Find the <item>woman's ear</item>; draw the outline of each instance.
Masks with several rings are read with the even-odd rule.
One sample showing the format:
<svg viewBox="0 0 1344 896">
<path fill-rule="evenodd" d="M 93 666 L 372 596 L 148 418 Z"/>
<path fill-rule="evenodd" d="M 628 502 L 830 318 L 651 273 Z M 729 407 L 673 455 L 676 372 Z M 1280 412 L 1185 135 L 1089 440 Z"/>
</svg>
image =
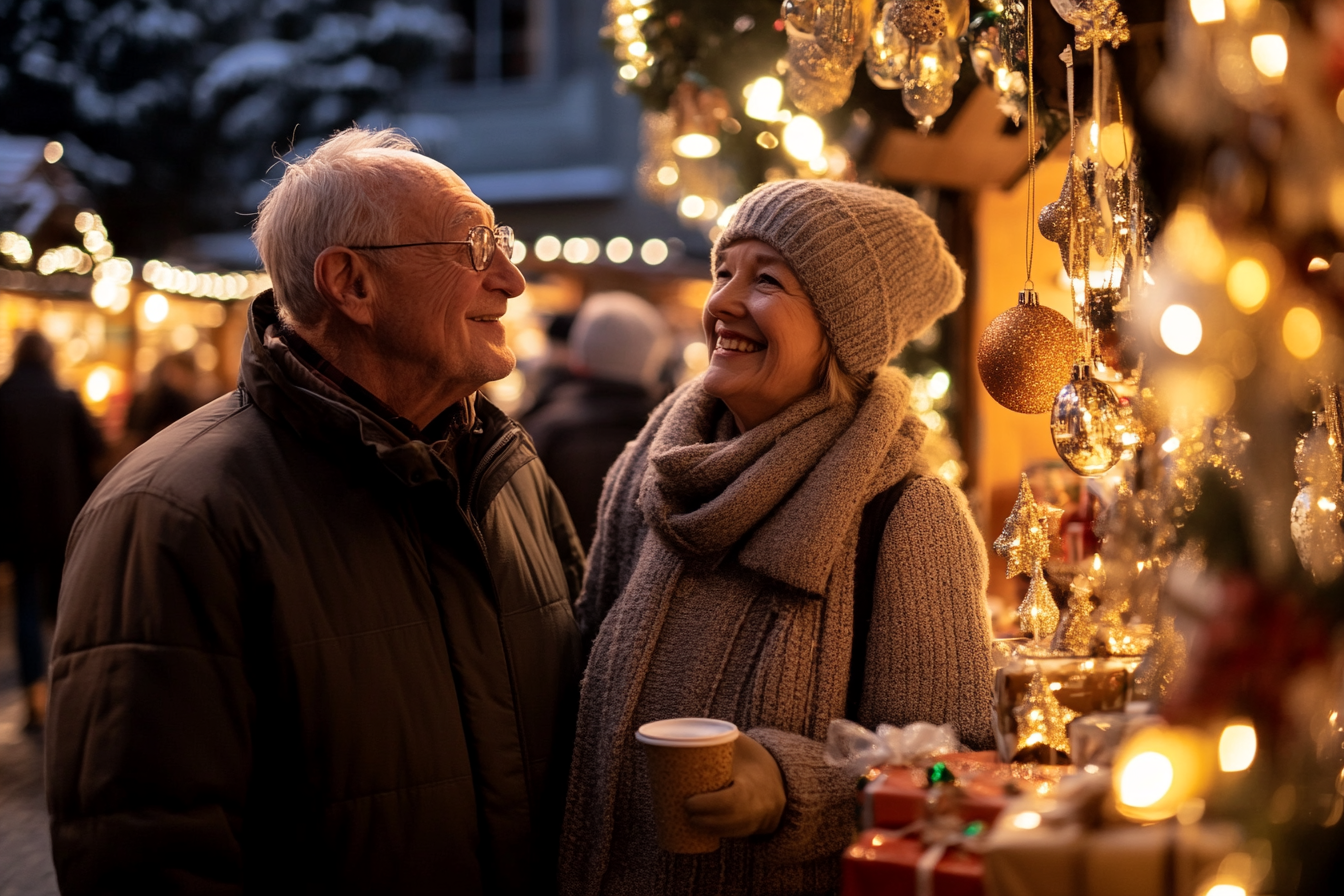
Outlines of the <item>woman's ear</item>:
<svg viewBox="0 0 1344 896">
<path fill-rule="evenodd" d="M 366 326 L 372 323 L 372 296 L 374 285 L 371 268 L 366 259 L 358 253 L 346 247 L 332 246 L 320 253 L 314 263 L 314 286 L 318 294 L 336 311 L 352 322 Z"/>
</svg>

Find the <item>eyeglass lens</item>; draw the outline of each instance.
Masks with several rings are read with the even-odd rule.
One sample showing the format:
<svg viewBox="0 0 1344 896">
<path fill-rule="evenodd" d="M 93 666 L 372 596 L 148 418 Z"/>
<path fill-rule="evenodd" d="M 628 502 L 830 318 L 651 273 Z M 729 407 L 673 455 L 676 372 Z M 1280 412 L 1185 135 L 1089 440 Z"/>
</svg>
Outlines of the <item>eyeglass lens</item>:
<svg viewBox="0 0 1344 896">
<path fill-rule="evenodd" d="M 497 248 L 503 251 L 507 257 L 512 258 L 514 234 L 510 227 L 501 225 L 492 230 L 483 225 L 471 228 L 468 234 L 469 247 L 473 266 L 477 271 L 485 271 L 490 265 Z"/>
</svg>

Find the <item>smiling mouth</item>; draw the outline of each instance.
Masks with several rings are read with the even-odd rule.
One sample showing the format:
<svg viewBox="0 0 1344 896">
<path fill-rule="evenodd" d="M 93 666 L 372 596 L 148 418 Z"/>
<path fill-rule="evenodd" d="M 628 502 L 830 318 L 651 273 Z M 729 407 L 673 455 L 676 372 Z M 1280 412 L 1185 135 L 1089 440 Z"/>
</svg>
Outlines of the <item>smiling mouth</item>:
<svg viewBox="0 0 1344 896">
<path fill-rule="evenodd" d="M 751 353 L 761 351 L 765 345 L 744 338 L 719 335 L 716 341 L 716 349 L 745 353 Z"/>
<path fill-rule="evenodd" d="M 496 322 L 500 321 L 503 315 L 488 315 L 484 316 L 471 317 L 470 320 L 478 322 Z"/>
</svg>

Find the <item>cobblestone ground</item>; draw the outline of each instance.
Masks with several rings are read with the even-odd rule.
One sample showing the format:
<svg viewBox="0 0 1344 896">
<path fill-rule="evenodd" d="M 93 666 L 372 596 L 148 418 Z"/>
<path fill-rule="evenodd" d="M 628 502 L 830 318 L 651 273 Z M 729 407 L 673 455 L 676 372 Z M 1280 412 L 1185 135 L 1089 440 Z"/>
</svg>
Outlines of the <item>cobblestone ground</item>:
<svg viewBox="0 0 1344 896">
<path fill-rule="evenodd" d="M 41 738 L 24 732 L 26 713 L 17 674 L 17 661 L 13 641 L 13 608 L 8 594 L 0 594 L 0 896 L 53 896 L 58 893 L 51 855 L 43 786 Z"/>
</svg>

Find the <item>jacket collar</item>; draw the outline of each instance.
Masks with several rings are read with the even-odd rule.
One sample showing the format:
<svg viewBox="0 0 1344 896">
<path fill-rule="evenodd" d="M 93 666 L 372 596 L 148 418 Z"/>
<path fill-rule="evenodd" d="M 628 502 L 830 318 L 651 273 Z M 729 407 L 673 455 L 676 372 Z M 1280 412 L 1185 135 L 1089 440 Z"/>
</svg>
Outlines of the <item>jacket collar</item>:
<svg viewBox="0 0 1344 896">
<path fill-rule="evenodd" d="M 258 295 L 249 308 L 249 322 L 239 373 L 239 384 L 264 414 L 291 427 L 300 437 L 375 459 L 402 483 L 412 487 L 439 480 L 456 482 L 454 471 L 426 442 L 414 439 L 318 374 L 298 358 L 278 335 L 280 324 L 272 290 Z M 486 446 L 470 454 L 477 459 L 494 443 L 512 433 L 518 425 L 479 394 L 475 398 L 475 425 L 472 435 Z M 527 440 L 513 439 L 523 446 Z"/>
</svg>

